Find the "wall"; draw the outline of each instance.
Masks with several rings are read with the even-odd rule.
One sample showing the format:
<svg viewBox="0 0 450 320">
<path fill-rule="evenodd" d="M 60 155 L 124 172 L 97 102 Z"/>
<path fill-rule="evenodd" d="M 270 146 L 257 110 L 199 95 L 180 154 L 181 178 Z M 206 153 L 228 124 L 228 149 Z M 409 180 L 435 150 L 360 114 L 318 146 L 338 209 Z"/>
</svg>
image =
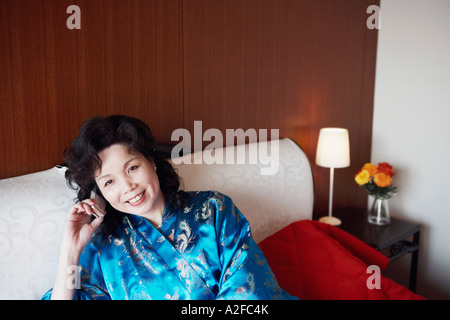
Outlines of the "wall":
<svg viewBox="0 0 450 320">
<path fill-rule="evenodd" d="M 432 299 L 450 299 L 450 293 L 450 214 L 448 181 L 450 181 L 450 171 L 448 167 L 450 156 L 450 127 L 448 123 L 450 116 L 450 18 L 450 2 L 446 0 L 383 0 L 381 4 L 381 16 L 382 26 L 379 32 L 372 148 L 372 162 L 387 161 L 393 163 L 397 172 L 393 180 L 398 187 L 398 195 L 390 201 L 393 216 L 420 223 L 422 228 L 419 262 L 419 271 L 418 292 Z M 390 273 L 396 280 L 406 282 L 409 268 L 409 258 L 404 258 L 391 266 Z"/>
<path fill-rule="evenodd" d="M 142 119 L 148 123 L 159 141 L 168 143 L 173 129 L 184 127 L 192 130 L 194 120 L 203 120 L 203 129 L 280 129 L 280 137 L 289 137 L 302 146 L 313 164 L 316 187 L 317 215 L 327 214 L 329 170 L 314 165 L 315 152 L 319 130 L 326 126 L 341 126 L 349 129 L 352 167 L 336 170 L 334 202 L 336 208 L 351 205 L 362 207 L 366 204 L 365 194 L 354 184 L 353 177 L 358 168 L 370 158 L 377 32 L 366 27 L 367 7 L 378 1 L 366 0 L 135 0 L 2 0 L 0 4 L 0 73 L 1 129 L 0 178 L 41 170 L 61 162 L 62 150 L 76 134 L 83 120 L 97 114 L 125 113 Z M 66 8 L 74 3 L 81 8 L 81 30 L 66 29 Z"/>
<path fill-rule="evenodd" d="M 77 134 L 82 122 L 95 115 L 123 113 L 144 119 L 151 127 L 156 137 L 163 141 L 168 141 L 167 133 L 183 125 L 182 42 L 182 9 L 180 0 L 141 1 L 101 0 L 74 1 L 70 0 L 6 0 L 0 2 L 0 112 L 0 144 L 2 148 L 0 155 L 0 178 L 46 169 L 61 162 L 63 150 Z M 72 3 L 81 7 L 81 30 L 69 30 L 65 24 L 70 15 L 65 11 Z"/>
<path fill-rule="evenodd" d="M 194 120 L 202 120 L 204 129 L 217 128 L 223 131 L 227 128 L 259 129 L 279 128 L 281 137 L 293 138 L 304 149 L 312 164 L 316 186 L 316 216 L 327 214 L 328 202 L 329 169 L 316 166 L 314 162 L 318 135 L 320 127 L 335 126 L 348 128 L 350 133 L 351 155 L 351 167 L 337 170 L 335 178 L 334 208 L 350 205 L 365 206 L 365 198 L 354 182 L 353 178 L 360 165 L 369 160 L 371 138 L 377 31 L 366 28 L 367 7 L 377 1 L 341 0 L 262 0 L 237 0 L 217 1 L 189 0 L 184 2 L 184 92 L 185 124 L 190 131 Z"/>
</svg>

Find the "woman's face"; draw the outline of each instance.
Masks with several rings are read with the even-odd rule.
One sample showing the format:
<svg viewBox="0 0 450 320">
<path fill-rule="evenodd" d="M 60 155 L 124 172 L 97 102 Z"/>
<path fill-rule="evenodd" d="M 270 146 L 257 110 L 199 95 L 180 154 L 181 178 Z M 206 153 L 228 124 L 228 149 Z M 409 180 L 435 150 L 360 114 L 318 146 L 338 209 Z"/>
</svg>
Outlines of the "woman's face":
<svg viewBox="0 0 450 320">
<path fill-rule="evenodd" d="M 129 151 L 128 146 L 121 144 L 115 144 L 110 147 L 100 152 L 99 156 L 102 162 L 101 169 L 95 173 L 95 180 L 105 198 L 116 210 L 126 213 L 138 215 L 151 220 L 155 217 L 161 214 L 164 208 L 164 197 L 160 189 L 159 181 L 153 161 L 149 161 L 140 152 Z"/>
</svg>

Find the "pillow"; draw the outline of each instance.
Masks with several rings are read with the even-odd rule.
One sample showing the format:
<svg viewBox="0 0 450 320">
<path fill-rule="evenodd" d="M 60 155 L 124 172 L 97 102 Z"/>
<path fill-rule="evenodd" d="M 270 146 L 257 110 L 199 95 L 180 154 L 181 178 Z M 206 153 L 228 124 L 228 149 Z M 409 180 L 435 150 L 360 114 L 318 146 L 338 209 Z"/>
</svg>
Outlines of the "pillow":
<svg viewBox="0 0 450 320">
<path fill-rule="evenodd" d="M 367 273 L 367 264 L 351 252 L 359 253 L 372 263 L 377 264 L 382 271 L 389 259 L 351 235 L 340 229 L 315 221 L 303 220 L 291 224 L 263 241 L 259 245 L 265 256 L 281 287 L 289 293 L 302 299 L 423 299 L 389 279 L 380 276 L 381 289 L 368 289 L 367 280 L 374 273 Z M 340 237 L 349 246 L 350 250 L 341 244 Z"/>
<path fill-rule="evenodd" d="M 54 167 L 48 170 L 18 177 L 0 180 L 0 299 L 40 299 L 45 292 L 53 286 L 56 274 L 60 243 L 62 236 L 66 219 L 77 193 L 66 185 L 64 174 L 66 169 Z"/>
</svg>

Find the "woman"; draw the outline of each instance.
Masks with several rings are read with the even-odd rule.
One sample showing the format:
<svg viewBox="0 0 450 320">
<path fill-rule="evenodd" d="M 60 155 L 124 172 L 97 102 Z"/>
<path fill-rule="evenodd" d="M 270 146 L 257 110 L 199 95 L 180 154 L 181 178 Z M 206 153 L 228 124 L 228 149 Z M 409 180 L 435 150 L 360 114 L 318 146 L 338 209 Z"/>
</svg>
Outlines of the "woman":
<svg viewBox="0 0 450 320">
<path fill-rule="evenodd" d="M 171 165 L 156 152 L 154 139 L 149 128 L 140 120 L 123 116 L 95 117 L 86 121 L 82 126 L 78 136 L 65 151 L 64 156 L 68 167 L 66 178 L 69 184 L 77 188 L 79 202 L 73 206 L 68 219 L 61 247 L 57 277 L 53 289 L 44 295 L 44 299 L 264 299 L 288 299 L 293 298 L 280 288 L 262 253 L 252 238 L 249 224 L 229 198 L 217 192 L 186 192 L 179 190 L 179 178 Z M 94 201 L 90 198 L 91 190 L 95 190 L 107 201 L 105 215 L 95 218 Z M 69 270 L 80 269 L 78 290 L 72 282 L 77 279 Z"/>
</svg>

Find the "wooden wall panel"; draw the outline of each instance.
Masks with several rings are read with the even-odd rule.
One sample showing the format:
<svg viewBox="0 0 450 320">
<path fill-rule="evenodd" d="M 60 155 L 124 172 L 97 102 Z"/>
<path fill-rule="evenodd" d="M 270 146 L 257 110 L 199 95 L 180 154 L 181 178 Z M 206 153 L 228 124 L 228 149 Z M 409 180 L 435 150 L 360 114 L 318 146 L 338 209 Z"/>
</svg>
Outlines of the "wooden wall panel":
<svg viewBox="0 0 450 320">
<path fill-rule="evenodd" d="M 182 29 L 182 0 L 139 1 L 103 0 L 40 0 L 0 0 L 0 111 L 0 144 L 2 148 L 0 155 L 0 179 L 44 169 L 61 162 L 62 151 L 76 135 L 82 122 L 91 116 L 120 113 L 138 117 L 149 123 L 156 137 L 163 142 L 170 142 L 170 132 L 183 126 Z M 81 30 L 70 30 L 66 27 L 67 7 L 74 4 L 81 8 Z"/>
<path fill-rule="evenodd" d="M 281 137 L 290 137 L 304 148 L 311 161 L 316 181 L 317 211 L 321 215 L 327 212 L 328 202 L 329 169 L 321 168 L 314 164 L 318 134 L 321 127 L 336 126 L 349 128 L 351 144 L 351 168 L 336 170 L 334 202 L 336 208 L 348 205 L 365 207 L 367 195 L 356 187 L 353 177 L 359 167 L 370 159 L 377 31 L 367 29 L 366 21 L 369 16 L 366 12 L 367 7 L 377 1 L 333 0 L 226 0 L 185 0 L 184 5 L 184 45 L 185 125 L 192 130 L 194 120 L 203 120 L 203 130 L 210 128 L 227 129 L 244 128 L 266 129 L 279 128 Z"/>
<path fill-rule="evenodd" d="M 367 7 L 380 1 L 364 0 L 83 0 L 2 0 L 0 4 L 0 146 L 0 179 L 45 169 L 60 162 L 63 149 L 76 135 L 82 122 L 91 116 L 124 113 L 141 118 L 148 123 L 159 140 L 168 144 L 172 130 L 182 127 L 192 129 L 194 120 L 203 120 L 203 128 L 234 129 L 280 129 L 280 137 L 290 137 L 303 147 L 311 161 L 315 177 L 318 215 L 327 212 L 329 170 L 315 166 L 314 159 L 319 129 L 326 126 L 340 126 L 350 129 L 352 167 L 336 170 L 335 208 L 347 205 L 366 206 L 366 195 L 353 183 L 353 176 L 361 165 L 370 159 L 377 31 L 366 29 Z M 67 30 L 66 25 L 66 8 L 73 3 L 81 8 L 81 30 Z"/>
</svg>

